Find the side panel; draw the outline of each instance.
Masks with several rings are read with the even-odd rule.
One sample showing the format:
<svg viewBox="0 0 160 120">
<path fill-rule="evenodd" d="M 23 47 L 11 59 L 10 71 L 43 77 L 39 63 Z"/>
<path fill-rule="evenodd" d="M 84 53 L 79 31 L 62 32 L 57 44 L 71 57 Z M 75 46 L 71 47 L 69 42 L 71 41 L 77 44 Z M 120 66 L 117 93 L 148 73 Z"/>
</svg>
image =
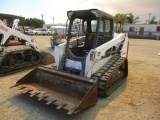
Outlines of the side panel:
<svg viewBox="0 0 160 120">
<path fill-rule="evenodd" d="M 87 68 L 85 72 L 85 76 L 87 77 L 91 77 L 91 75 L 95 73 L 99 70 L 100 70 L 101 66 L 102 67 L 110 60 L 111 56 L 108 57 L 100 60 L 95 61 L 94 63 L 91 61 L 90 60 L 86 62 L 86 68 Z M 88 64 L 91 63 L 93 64 Z"/>
<path fill-rule="evenodd" d="M 119 34 L 115 34 L 114 36 L 115 38 L 102 45 L 98 47 L 94 50 L 92 49 L 88 55 L 86 59 L 85 72 L 85 76 L 90 77 L 91 77 L 92 74 L 96 72 L 105 64 L 106 64 L 111 57 L 111 56 L 102 59 L 102 57 L 104 57 L 106 53 L 106 51 L 114 46 L 116 46 L 120 44 L 120 43 L 124 45 L 123 46 L 120 52 L 121 57 L 127 57 L 128 42 L 128 38 L 127 34 L 122 34 L 123 33 Z M 90 60 L 91 52 L 94 52 L 95 54 L 94 60 Z"/>
<path fill-rule="evenodd" d="M 61 60 L 63 53 L 64 55 L 66 43 L 63 43 L 59 45 L 54 47 L 54 55 L 57 68 L 57 70 L 60 63 L 60 59 Z"/>
<path fill-rule="evenodd" d="M 95 59 L 99 60 L 99 58 L 100 60 L 102 56 L 105 56 L 106 51 L 114 46 L 115 46 L 121 42 L 126 41 L 127 41 L 128 44 L 128 38 L 127 34 L 124 34 L 122 33 L 116 36 L 116 37 L 111 40 L 100 46 L 95 49 L 99 54 L 98 53 L 96 57 L 95 55 Z M 123 43 L 123 46 L 124 47 L 127 47 L 125 46 L 124 45 Z M 124 50 L 123 52 L 125 52 Z"/>
<path fill-rule="evenodd" d="M 128 36 L 127 33 L 124 41 L 123 46 L 121 50 L 121 57 L 127 57 L 128 55 L 129 43 Z"/>
<path fill-rule="evenodd" d="M 24 40 L 25 40 L 32 46 L 37 50 L 38 50 L 37 44 L 35 40 L 31 37 L 24 34 L 20 32 L 10 28 L 3 24 L 3 23 L 0 19 L 0 33 L 4 34 L 3 35 L 3 38 L 0 44 L 2 47 L 4 45 L 8 38 L 12 35 Z"/>
</svg>

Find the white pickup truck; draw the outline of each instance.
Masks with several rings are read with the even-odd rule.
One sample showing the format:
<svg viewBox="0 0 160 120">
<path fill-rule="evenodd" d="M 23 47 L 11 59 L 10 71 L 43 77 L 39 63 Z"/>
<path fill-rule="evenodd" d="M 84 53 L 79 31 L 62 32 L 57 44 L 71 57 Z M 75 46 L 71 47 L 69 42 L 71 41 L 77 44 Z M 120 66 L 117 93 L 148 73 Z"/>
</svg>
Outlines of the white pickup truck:
<svg viewBox="0 0 160 120">
<path fill-rule="evenodd" d="M 36 29 L 28 31 L 28 34 L 31 35 L 41 35 L 41 29 Z"/>
<path fill-rule="evenodd" d="M 41 31 L 41 35 L 48 35 L 55 34 L 55 31 L 51 31 L 50 29 L 42 29 Z"/>
</svg>

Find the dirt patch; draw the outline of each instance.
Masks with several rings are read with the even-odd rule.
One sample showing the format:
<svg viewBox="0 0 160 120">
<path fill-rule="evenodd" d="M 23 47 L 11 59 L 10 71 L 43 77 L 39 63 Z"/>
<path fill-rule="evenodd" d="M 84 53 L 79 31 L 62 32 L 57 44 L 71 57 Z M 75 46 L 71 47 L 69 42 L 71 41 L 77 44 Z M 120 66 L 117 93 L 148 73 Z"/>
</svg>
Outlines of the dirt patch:
<svg viewBox="0 0 160 120">
<path fill-rule="evenodd" d="M 124 103 L 131 106 L 136 106 L 135 102 L 134 104 L 133 101 L 123 101 L 123 103 Z"/>
<path fill-rule="evenodd" d="M 129 62 L 129 75 L 127 81 L 125 82 L 115 91 L 107 98 L 100 98 L 97 104 L 75 115 L 68 116 L 64 110 L 57 110 L 55 106 L 51 105 L 47 107 L 46 103 L 43 101 L 38 102 L 36 97 L 31 98 L 26 95 L 20 93 L 22 92 L 15 89 L 9 89 L 9 87 L 13 85 L 22 77 L 28 73 L 32 69 L 23 71 L 18 73 L 3 77 L 0 77 L 0 119 L 7 120 L 16 120 L 14 119 L 21 120 L 51 120 L 49 119 L 56 120 L 82 120 L 86 119 L 87 120 L 91 119 L 100 120 L 139 120 L 160 120 L 160 71 L 159 73 L 160 67 L 160 56 L 157 55 L 160 51 L 160 41 L 150 40 L 130 39 L 129 56 L 128 60 Z M 50 36 L 33 36 L 36 40 L 38 44 L 40 51 L 44 51 L 49 52 L 53 54 L 53 50 L 50 46 Z"/>
</svg>

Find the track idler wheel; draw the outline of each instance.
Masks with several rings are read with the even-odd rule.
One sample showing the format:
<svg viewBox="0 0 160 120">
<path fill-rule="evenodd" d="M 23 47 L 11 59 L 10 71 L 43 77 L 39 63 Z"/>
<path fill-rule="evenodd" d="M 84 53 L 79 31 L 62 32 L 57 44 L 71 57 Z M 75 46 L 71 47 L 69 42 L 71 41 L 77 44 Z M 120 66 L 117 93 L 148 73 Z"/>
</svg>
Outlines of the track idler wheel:
<svg viewBox="0 0 160 120">
<path fill-rule="evenodd" d="M 31 57 L 30 55 L 30 59 L 32 64 L 36 64 L 37 61 L 35 60 L 37 59 L 36 56 L 32 55 Z"/>
<path fill-rule="evenodd" d="M 15 61 L 12 57 L 8 62 L 9 65 L 14 65 L 15 63 Z"/>
</svg>

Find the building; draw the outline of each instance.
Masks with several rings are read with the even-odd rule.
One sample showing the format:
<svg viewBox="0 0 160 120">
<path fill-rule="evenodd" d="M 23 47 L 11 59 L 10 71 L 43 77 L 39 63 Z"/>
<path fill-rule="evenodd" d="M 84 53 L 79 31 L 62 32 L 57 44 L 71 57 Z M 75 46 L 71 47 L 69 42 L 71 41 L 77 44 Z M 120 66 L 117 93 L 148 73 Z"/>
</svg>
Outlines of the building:
<svg viewBox="0 0 160 120">
<path fill-rule="evenodd" d="M 66 28 L 65 29 L 65 31 L 67 35 L 68 29 L 66 29 L 67 26 L 68 28 L 68 24 L 66 27 L 66 24 L 60 24 L 62 23 L 58 24 L 45 24 L 43 25 L 43 29 L 49 29 L 53 30 L 54 27 L 55 29 L 54 28 L 55 32 L 59 29 L 61 32 L 62 28 Z M 79 35 L 77 34 L 82 35 L 84 34 L 82 30 L 82 24 L 80 24 L 74 23 L 72 26 L 71 33 L 72 31 L 72 35 L 73 33 Z"/>
<path fill-rule="evenodd" d="M 66 24 L 60 24 L 62 23 L 58 24 L 43 24 L 43 28 L 46 29 L 50 29 L 51 26 L 61 26 L 66 27 Z"/>
<path fill-rule="evenodd" d="M 129 37 L 139 38 L 152 39 L 160 39 L 160 24 L 126 24 L 124 25 L 123 26 L 123 32 L 127 33 L 125 32 L 127 32 Z"/>
</svg>

